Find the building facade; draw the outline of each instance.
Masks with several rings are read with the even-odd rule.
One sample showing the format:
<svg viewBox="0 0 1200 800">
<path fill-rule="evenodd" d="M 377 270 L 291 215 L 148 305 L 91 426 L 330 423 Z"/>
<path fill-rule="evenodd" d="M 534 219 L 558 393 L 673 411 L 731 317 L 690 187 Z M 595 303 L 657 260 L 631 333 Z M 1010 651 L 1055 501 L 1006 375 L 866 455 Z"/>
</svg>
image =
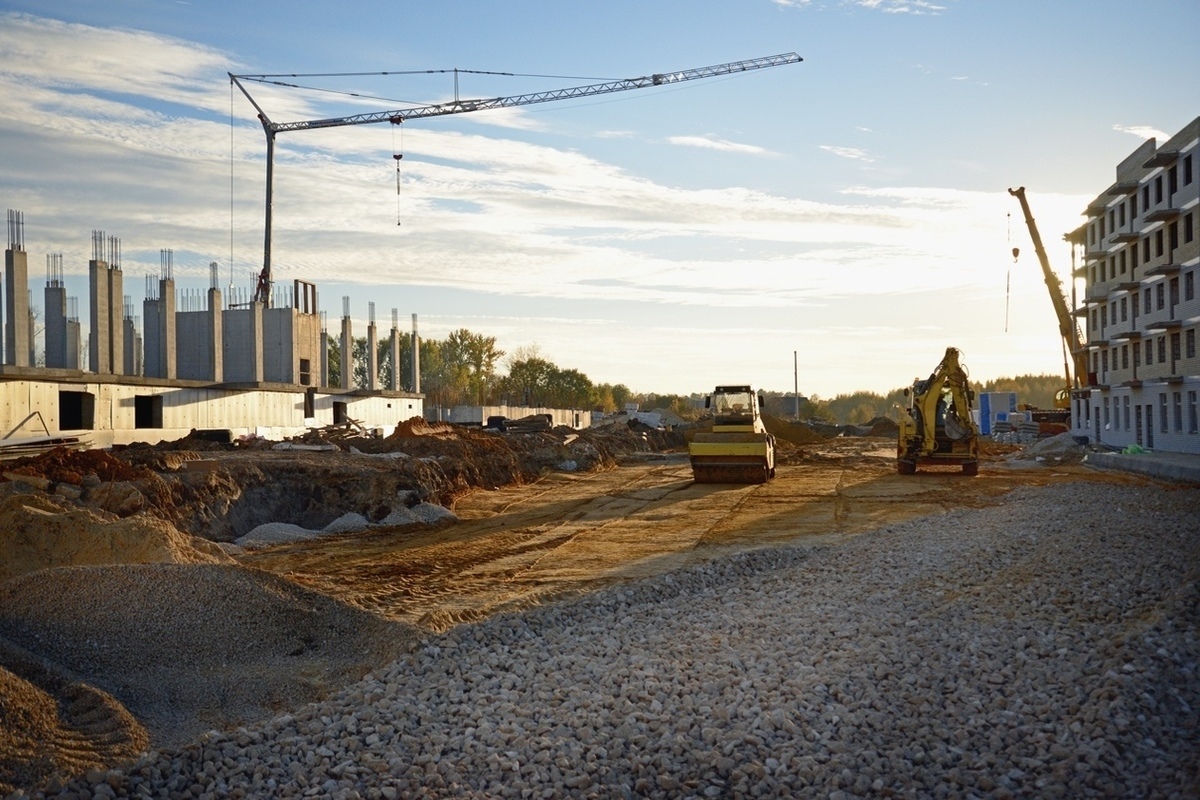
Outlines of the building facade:
<svg viewBox="0 0 1200 800">
<path fill-rule="evenodd" d="M 1197 353 L 1197 330 L 1200 326 L 1200 299 L 1197 295 L 1197 274 L 1200 270 L 1200 116 L 1160 146 L 1150 138 L 1116 167 L 1116 181 L 1086 207 L 1086 223 L 1066 237 L 1082 255 L 1073 276 L 1085 284 L 1084 300 L 1074 314 L 1085 332 L 1089 374 L 1072 393 L 1072 422 L 1075 434 L 1106 445 L 1200 455 L 1200 357 Z"/>
</svg>

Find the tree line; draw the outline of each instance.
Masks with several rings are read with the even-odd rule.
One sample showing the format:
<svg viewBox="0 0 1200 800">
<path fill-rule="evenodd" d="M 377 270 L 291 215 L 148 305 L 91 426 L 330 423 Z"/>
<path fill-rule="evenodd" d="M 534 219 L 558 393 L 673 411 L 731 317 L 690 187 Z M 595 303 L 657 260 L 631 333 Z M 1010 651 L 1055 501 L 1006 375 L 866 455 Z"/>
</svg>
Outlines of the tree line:
<svg viewBox="0 0 1200 800">
<path fill-rule="evenodd" d="M 560 367 L 545 357 L 536 345 L 520 347 L 510 354 L 499 348 L 495 338 L 463 329 L 454 330 L 444 339 L 420 339 L 420 389 L 431 406 L 496 405 L 583 409 L 612 413 L 636 402 L 642 410 L 665 409 L 689 421 L 703 414 L 705 393 L 667 394 L 636 392 L 623 384 L 594 383 L 580 370 Z M 840 424 L 863 424 L 880 417 L 897 418 L 896 407 L 907 404 L 903 387 L 884 394 L 862 391 L 838 395 L 828 400 L 815 396 L 796 398 L 793 393 L 765 391 L 766 412 L 775 416 Z M 1063 387 L 1061 375 L 1025 375 L 972 385 L 977 392 L 1016 391 L 1020 402 L 1043 408 L 1052 408 L 1054 394 Z M 399 387 L 412 392 L 412 333 L 400 333 Z M 356 337 L 353 342 L 353 386 L 367 388 L 367 337 Z M 391 386 L 392 369 L 390 338 L 377 341 L 378 386 Z M 329 385 L 341 385 L 340 347 L 329 347 Z"/>
<path fill-rule="evenodd" d="M 519 348 L 510 355 L 499 348 L 495 338 L 459 328 L 443 339 L 422 338 L 419 343 L 420 389 L 430 405 L 444 407 L 459 405 L 506 405 L 557 408 L 575 408 L 610 412 L 623 408 L 630 402 L 640 402 L 646 396 L 636 394 L 623 384 L 595 384 L 579 370 L 560 367 L 544 357 L 536 345 Z M 400 333 L 399 384 L 404 391 L 414 391 L 412 333 Z M 353 340 L 353 386 L 364 389 L 368 384 L 367 366 L 368 341 L 365 336 Z M 379 368 L 378 385 L 390 386 L 393 368 L 390 338 L 375 343 Z M 341 384 L 341 348 L 331 347 L 329 351 L 329 383 L 336 386 Z"/>
</svg>

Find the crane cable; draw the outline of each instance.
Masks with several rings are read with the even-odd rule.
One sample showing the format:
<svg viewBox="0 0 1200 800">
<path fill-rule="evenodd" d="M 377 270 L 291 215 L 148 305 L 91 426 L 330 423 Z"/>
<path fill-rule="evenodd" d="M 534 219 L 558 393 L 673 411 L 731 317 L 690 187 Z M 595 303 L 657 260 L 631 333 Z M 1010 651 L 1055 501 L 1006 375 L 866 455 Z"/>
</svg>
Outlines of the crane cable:
<svg viewBox="0 0 1200 800">
<path fill-rule="evenodd" d="M 1004 332 L 1008 333 L 1010 296 L 1011 272 L 1011 264 L 1006 272 L 1006 292 L 1005 315 L 1005 325 Z M 1009 243 L 1011 246 L 1011 213 L 1007 213 L 1007 230 L 1006 235 Z M 1015 263 L 1019 254 L 1019 248 L 1012 247 L 1013 261 Z"/>
<path fill-rule="evenodd" d="M 401 177 L 400 164 L 403 157 L 403 134 L 402 119 L 396 118 L 392 127 L 393 153 L 393 157 L 395 161 L 396 175 L 396 194 L 397 226 L 401 225 L 400 213 Z M 395 130 L 399 125 L 401 132 L 401 142 L 400 149 L 396 151 L 395 140 Z"/>
</svg>

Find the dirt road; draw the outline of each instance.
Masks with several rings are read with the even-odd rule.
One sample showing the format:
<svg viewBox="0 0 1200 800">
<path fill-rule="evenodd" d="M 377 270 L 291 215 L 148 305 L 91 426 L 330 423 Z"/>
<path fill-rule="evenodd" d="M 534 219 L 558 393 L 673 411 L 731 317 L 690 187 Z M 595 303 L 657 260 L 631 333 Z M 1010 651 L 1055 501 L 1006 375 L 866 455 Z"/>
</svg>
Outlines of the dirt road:
<svg viewBox="0 0 1200 800">
<path fill-rule="evenodd" d="M 955 471 L 896 475 L 892 439 L 845 439 L 797 452 L 770 483 L 749 486 L 695 485 L 685 454 L 628 457 L 615 469 L 584 474 L 555 472 L 532 484 L 471 493 L 455 504 L 461 523 L 433 531 L 378 530 L 319 541 L 284 545 L 246 555 L 242 560 L 364 609 L 434 630 L 635 577 L 668 571 L 727 550 L 786 544 L 831 542 L 901 520 L 937 514 L 951 508 L 987 506 L 1015 487 L 1076 480 L 1140 482 L 1130 476 L 1098 472 L 1076 464 L 1006 463 L 996 458 L 984 464 L 978 477 L 968 479 Z"/>
</svg>

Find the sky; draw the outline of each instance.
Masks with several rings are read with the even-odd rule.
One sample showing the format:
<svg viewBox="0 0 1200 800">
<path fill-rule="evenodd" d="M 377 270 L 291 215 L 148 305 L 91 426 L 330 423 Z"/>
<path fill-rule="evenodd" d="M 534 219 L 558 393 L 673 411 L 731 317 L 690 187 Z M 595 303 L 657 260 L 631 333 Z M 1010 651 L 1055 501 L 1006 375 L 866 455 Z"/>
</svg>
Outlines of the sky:
<svg viewBox="0 0 1200 800">
<path fill-rule="evenodd" d="M 365 335 L 371 305 L 383 336 L 396 315 L 404 332 L 416 313 L 422 337 L 440 339 L 459 327 L 492 337 L 507 354 L 534 352 L 597 383 L 624 384 L 636 392 L 690 394 L 730 383 L 824 398 L 857 391 L 888 392 L 932 371 L 948 346 L 958 347 L 974 381 L 1024 374 L 1063 374 L 1063 350 L 1053 309 L 1018 203 L 1006 189 L 1024 185 L 1051 263 L 1069 287 L 1072 253 L 1061 237 L 1083 223 L 1084 208 L 1114 182 L 1116 165 L 1149 137 L 1161 144 L 1200 113 L 1193 38 L 1200 22 L 1197 0 L 931 0 L 617 0 L 600 4 L 525 1 L 295 3 L 156 0 L 0 1 L 0 204 L 22 213 L 34 306 L 41 307 L 45 258 L 58 253 L 87 331 L 87 270 L 94 230 L 119 239 L 126 290 L 139 317 L 146 279 L 157 280 L 166 250 L 181 294 L 206 291 L 213 261 L 226 294 L 246 298 L 264 261 L 266 138 L 251 103 L 228 74 L 286 76 L 240 83 L 271 121 L 281 123 L 389 111 L 454 99 L 505 97 L 795 52 L 802 63 L 594 97 L 416 120 L 278 133 L 275 147 L 272 264 L 276 287 L 313 282 L 332 331 L 348 303 L 356 335 Z"/>
</svg>

